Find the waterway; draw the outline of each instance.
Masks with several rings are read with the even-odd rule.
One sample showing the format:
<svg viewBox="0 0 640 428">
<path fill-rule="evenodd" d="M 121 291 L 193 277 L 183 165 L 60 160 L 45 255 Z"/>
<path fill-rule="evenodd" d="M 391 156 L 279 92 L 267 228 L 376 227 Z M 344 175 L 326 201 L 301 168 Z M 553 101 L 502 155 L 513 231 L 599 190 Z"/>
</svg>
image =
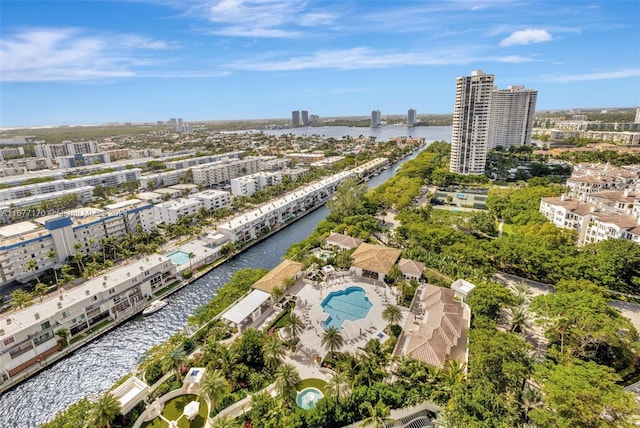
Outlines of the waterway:
<svg viewBox="0 0 640 428">
<path fill-rule="evenodd" d="M 253 131 L 254 132 L 262 132 L 269 135 L 283 135 L 290 134 L 298 136 L 306 136 L 317 135 L 329 138 L 341 138 L 345 136 L 349 136 L 355 138 L 359 136 L 369 137 L 372 136 L 376 138 L 376 141 L 385 141 L 391 138 L 402 137 L 420 137 L 424 138 L 429 142 L 436 140 L 440 140 L 451 141 L 451 134 L 452 128 L 448 126 L 431 127 L 421 126 L 410 128 L 403 126 L 383 126 L 375 128 L 367 127 L 327 126 L 319 127 L 306 127 Z"/>
<path fill-rule="evenodd" d="M 104 335 L 4 394 L 0 398 L 0 427 L 30 428 L 49 420 L 58 412 L 85 396 L 102 393 L 128 372 L 136 368 L 145 354 L 151 347 L 164 341 L 171 335 L 185 327 L 188 316 L 199 306 L 207 302 L 215 295 L 218 288 L 228 281 L 236 270 L 249 267 L 271 269 L 281 262 L 282 257 L 290 245 L 306 238 L 320 221 L 328 215 L 327 207 L 321 207 L 264 241 L 256 245 L 216 268 L 195 282 L 165 299 L 169 304 L 160 311 L 148 317 L 137 317 Z M 427 132 L 424 136 L 428 142 L 450 138 L 451 127 L 424 127 Z M 416 152 L 370 180 L 369 187 L 377 187 L 393 175 L 398 165 L 415 157 Z M 369 128 L 347 128 L 356 132 Z M 343 134 L 357 137 L 359 134 Z"/>
</svg>

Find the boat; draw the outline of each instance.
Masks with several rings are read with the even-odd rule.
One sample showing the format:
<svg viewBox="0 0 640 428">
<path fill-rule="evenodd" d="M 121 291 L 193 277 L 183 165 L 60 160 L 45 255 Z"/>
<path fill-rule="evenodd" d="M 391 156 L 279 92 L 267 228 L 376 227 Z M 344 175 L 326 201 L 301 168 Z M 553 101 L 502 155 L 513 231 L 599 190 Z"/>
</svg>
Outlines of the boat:
<svg viewBox="0 0 640 428">
<path fill-rule="evenodd" d="M 162 300 L 155 300 L 147 307 L 143 310 L 142 314 L 146 316 L 154 313 L 158 311 L 168 304 L 166 302 Z"/>
</svg>

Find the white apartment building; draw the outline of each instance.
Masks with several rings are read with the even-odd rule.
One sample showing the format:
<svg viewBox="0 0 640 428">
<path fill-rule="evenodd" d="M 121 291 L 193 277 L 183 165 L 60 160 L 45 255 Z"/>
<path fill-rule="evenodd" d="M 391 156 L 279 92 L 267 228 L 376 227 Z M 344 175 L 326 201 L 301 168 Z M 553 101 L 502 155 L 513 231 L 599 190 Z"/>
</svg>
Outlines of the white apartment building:
<svg viewBox="0 0 640 428">
<path fill-rule="evenodd" d="M 462 174 L 481 174 L 485 171 L 486 158 L 488 147 L 489 127 L 491 104 L 491 95 L 494 85 L 494 75 L 489 75 L 479 70 L 473 70 L 470 76 L 456 78 L 456 94 L 453 119 L 452 139 L 450 163 L 450 172 Z"/>
<path fill-rule="evenodd" d="M 25 221 L 0 228 L 0 286 L 16 281 L 25 282 L 34 279 L 34 272 L 26 268 L 25 264 L 30 260 L 36 260 L 35 276 L 63 262 L 78 251 L 87 255 L 102 250 L 102 238 L 114 238 L 119 241 L 128 232 L 133 232 L 139 224 L 146 231 L 153 230 L 156 226 L 152 205 L 138 200 L 130 200 L 108 206 L 106 210 L 92 209 L 80 209 L 68 211 L 61 215 L 50 215 L 30 221 Z M 53 259 L 48 256 L 49 250 L 54 250 L 56 254 Z M 81 245 L 76 249 L 76 243 Z"/>
<path fill-rule="evenodd" d="M 194 194 L 198 192 L 198 186 L 194 184 L 184 183 L 180 184 L 174 185 L 168 187 L 169 189 L 173 189 L 178 190 L 184 195 L 190 195 Z"/>
<path fill-rule="evenodd" d="M 326 169 L 330 168 L 334 166 L 338 163 L 345 159 L 345 157 L 343 156 L 332 156 L 310 164 L 310 166 L 318 168 Z"/>
<path fill-rule="evenodd" d="M 155 291 L 176 280 L 176 272 L 175 267 L 168 258 L 160 255 L 154 255 L 123 266 L 62 293 L 49 297 L 44 301 L 0 316 L 0 376 L 7 379 L 17 375 L 22 371 L 47 356 L 61 349 L 56 332 L 62 328 L 69 331 L 71 339 L 104 319 L 125 319 L 142 310 Z"/>
<path fill-rule="evenodd" d="M 99 148 L 97 142 L 94 141 L 80 142 L 65 141 L 60 144 L 36 144 L 35 149 L 36 157 L 47 158 L 54 159 L 61 156 L 67 156 L 77 154 L 82 154 L 95 153 L 99 152 Z"/>
<path fill-rule="evenodd" d="M 491 92 L 491 109 L 489 126 L 488 147 L 492 149 L 500 146 L 504 148 L 515 146 L 531 144 L 531 140 L 537 97 L 537 90 L 525 89 L 525 86 L 510 86 L 506 89 L 500 90 L 496 89 Z"/>
<path fill-rule="evenodd" d="M 165 202 L 153 206 L 154 215 L 157 224 L 163 223 L 168 225 L 177 223 L 180 217 L 187 215 L 196 215 L 200 209 L 205 207 L 202 201 L 195 199 L 178 198 L 178 199 Z"/>
<path fill-rule="evenodd" d="M 0 161 L 4 161 L 8 158 L 17 158 L 22 157 L 25 155 L 23 147 L 2 147 L 4 148 L 0 148 Z"/>
<path fill-rule="evenodd" d="M 250 196 L 268 186 L 279 184 L 282 182 L 282 172 L 278 171 L 272 172 L 265 171 L 252 174 L 231 179 L 231 193 L 235 196 Z"/>
<path fill-rule="evenodd" d="M 104 207 L 110 217 L 113 215 L 123 217 L 126 225 L 126 230 L 130 232 L 135 230 L 138 225 L 145 231 L 150 231 L 156 228 L 155 218 L 153 210 L 153 205 L 146 201 L 138 199 L 131 199 L 108 205 Z"/>
<path fill-rule="evenodd" d="M 296 181 L 303 176 L 309 172 L 309 168 L 298 167 L 296 168 L 289 168 L 282 170 L 283 177 L 284 176 L 289 177 L 292 181 Z"/>
<path fill-rule="evenodd" d="M 575 230 L 578 234 L 578 245 L 599 242 L 606 239 L 627 239 L 640 243 L 640 193 L 627 189 L 622 191 L 610 190 L 588 194 L 586 202 L 565 196 L 546 198 L 541 198 L 540 212 L 558 227 Z"/>
<path fill-rule="evenodd" d="M 189 196 L 189 199 L 194 199 L 202 202 L 203 206 L 206 210 L 212 211 L 218 209 L 230 206 L 231 204 L 231 196 L 229 192 L 225 191 L 217 190 L 213 189 L 209 189 L 204 191 L 193 194 Z"/>
<path fill-rule="evenodd" d="M 176 199 L 181 197 L 184 196 L 184 192 L 182 190 L 174 188 L 171 185 L 170 187 L 166 187 L 154 190 L 154 193 L 160 194 L 162 198 L 164 201 L 172 199 Z"/>
<path fill-rule="evenodd" d="M 274 156 L 262 156 L 260 160 L 260 170 L 280 170 L 285 169 L 289 167 L 291 163 L 290 159 L 286 158 L 278 158 Z"/>
<path fill-rule="evenodd" d="M 74 168 L 82 166 L 108 163 L 112 162 L 109 153 L 103 152 L 101 153 L 77 154 L 66 156 L 56 157 L 55 160 L 58 164 L 58 168 Z"/>
<path fill-rule="evenodd" d="M 286 153 L 285 157 L 296 163 L 301 163 L 309 165 L 309 164 L 323 160 L 325 157 L 324 153 Z"/>
<path fill-rule="evenodd" d="M 243 152 L 239 151 L 231 152 L 218 155 L 212 155 L 196 157 L 171 161 L 166 161 L 165 164 L 166 167 L 172 169 L 186 169 L 194 166 L 206 164 L 219 161 L 227 161 L 233 159 L 241 159 Z"/>
<path fill-rule="evenodd" d="M 244 242 L 254 239 L 276 227 L 281 225 L 303 214 L 310 208 L 326 202 L 334 193 L 340 183 L 355 174 L 351 171 L 344 171 L 297 190 L 283 197 L 268 203 L 255 210 L 240 215 L 224 223 L 217 226 L 217 231 L 231 241 L 238 242 Z"/>
<path fill-rule="evenodd" d="M 160 194 L 155 192 L 142 192 L 137 194 L 136 193 L 136 198 L 149 203 L 155 204 L 163 202 L 163 195 Z"/>
<path fill-rule="evenodd" d="M 69 179 L 60 179 L 27 185 L 20 185 L 4 189 L 0 189 L 0 201 L 10 201 L 31 196 L 42 195 L 54 192 L 64 192 L 64 191 L 83 188 L 89 186 L 102 186 L 117 187 L 129 181 L 137 181 L 140 176 L 141 168 L 128 169 L 130 170 L 116 171 L 94 175 L 90 175 Z"/>
<path fill-rule="evenodd" d="M 188 170 L 175 170 L 165 172 L 149 174 L 141 176 L 139 178 L 140 185 L 142 189 L 151 189 L 151 190 L 174 185 L 179 184 L 186 175 Z"/>
<path fill-rule="evenodd" d="M 588 195 L 595 192 L 600 192 L 606 190 L 622 190 L 635 187 L 637 185 L 640 174 L 640 166 L 636 166 L 632 165 L 620 167 L 615 167 L 604 164 L 598 164 L 583 163 L 574 165 L 572 176 L 568 179 L 566 184 L 567 190 L 567 196 L 573 198 L 583 201 L 587 201 Z"/>
<path fill-rule="evenodd" d="M 0 202 L 0 222 L 8 222 L 21 217 L 26 217 L 41 216 L 49 214 L 45 209 L 36 208 L 41 205 L 46 205 L 47 202 L 71 194 L 75 195 L 79 204 L 85 204 L 93 199 L 93 186 L 84 186 L 73 189 L 53 192 L 9 200 Z M 27 209 L 27 211 L 21 211 L 21 209 Z"/>
<path fill-rule="evenodd" d="M 229 185 L 231 179 L 241 176 L 255 173 L 260 170 L 260 157 L 247 157 L 249 158 L 227 161 L 219 161 L 208 164 L 197 166 L 192 168 L 193 180 L 195 184 L 201 184 L 207 187 L 213 187 Z"/>
</svg>

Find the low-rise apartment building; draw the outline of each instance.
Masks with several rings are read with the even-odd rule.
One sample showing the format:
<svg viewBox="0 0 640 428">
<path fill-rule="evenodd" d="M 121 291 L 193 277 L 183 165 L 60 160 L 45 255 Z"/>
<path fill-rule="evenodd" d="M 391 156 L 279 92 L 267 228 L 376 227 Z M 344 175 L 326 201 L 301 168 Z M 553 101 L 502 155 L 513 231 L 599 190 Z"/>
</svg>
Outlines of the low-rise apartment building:
<svg viewBox="0 0 640 428">
<path fill-rule="evenodd" d="M 181 198 L 161 203 L 153 206 L 154 215 L 157 224 L 163 223 L 166 225 L 174 224 L 178 222 L 179 218 L 186 215 L 195 215 L 204 205 L 202 201 L 195 199 Z"/>
<path fill-rule="evenodd" d="M 231 193 L 235 196 L 250 196 L 268 186 L 279 184 L 282 182 L 282 173 L 278 171 L 273 172 L 263 171 L 256 173 L 231 179 Z"/>
<path fill-rule="evenodd" d="M 69 340 L 105 319 L 115 320 L 125 319 L 142 310 L 153 293 L 176 279 L 175 265 L 166 257 L 157 254 L 113 270 L 102 276 L 91 280 L 79 286 L 48 297 L 44 302 L 8 313 L 0 317 L 0 375 L 5 379 L 15 376 L 28 367 L 36 364 L 47 356 L 61 349 L 56 333 L 62 329 L 69 331 Z"/>
<path fill-rule="evenodd" d="M 217 231 L 227 237 L 230 241 L 245 242 L 256 238 L 262 234 L 303 214 L 310 208 L 326 202 L 334 193 L 340 183 L 353 175 L 353 171 L 344 171 L 297 190 L 283 197 L 268 203 L 256 209 L 243 214 L 217 226 Z"/>
<path fill-rule="evenodd" d="M 222 208 L 227 207 L 231 205 L 231 195 L 229 192 L 218 190 L 213 189 L 209 189 L 204 191 L 193 194 L 189 196 L 189 199 L 192 199 L 200 201 L 205 209 L 211 211 Z"/>
<path fill-rule="evenodd" d="M 207 187 L 218 187 L 230 185 L 230 180 L 237 177 L 257 173 L 260 169 L 260 157 L 247 157 L 249 158 L 227 161 L 219 161 L 208 164 L 197 166 L 192 168 L 193 180 L 194 184 L 201 184 Z"/>
</svg>

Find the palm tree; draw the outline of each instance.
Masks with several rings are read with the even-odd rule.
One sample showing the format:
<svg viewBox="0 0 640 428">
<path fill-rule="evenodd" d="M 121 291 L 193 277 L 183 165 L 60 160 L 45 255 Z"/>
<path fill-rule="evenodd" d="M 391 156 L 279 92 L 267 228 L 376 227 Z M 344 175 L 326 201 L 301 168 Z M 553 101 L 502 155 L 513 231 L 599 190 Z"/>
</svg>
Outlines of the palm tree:
<svg viewBox="0 0 640 428">
<path fill-rule="evenodd" d="M 53 268 L 52 268 L 54 273 L 56 285 L 58 287 L 59 282 L 57 272 L 56 265 L 55 261 L 57 256 L 57 252 L 53 249 L 52 249 L 47 253 L 47 257 L 51 259 L 54 263 L 53 264 Z"/>
<path fill-rule="evenodd" d="M 391 421 L 388 417 L 390 413 L 390 408 L 386 405 L 380 400 L 372 407 L 371 403 L 367 402 L 364 403 L 367 410 L 370 416 L 362 422 L 360 426 L 364 427 L 372 425 L 375 428 L 386 428 L 386 422 Z"/>
<path fill-rule="evenodd" d="M 187 356 L 183 349 L 175 349 L 163 357 L 161 364 L 164 371 L 167 372 L 174 369 L 176 376 L 177 380 L 180 380 L 181 376 L 180 370 L 186 361 Z"/>
<path fill-rule="evenodd" d="M 35 285 L 34 291 L 37 296 L 39 296 L 41 302 L 43 301 L 43 297 L 47 294 L 48 288 L 46 284 L 39 282 Z"/>
<path fill-rule="evenodd" d="M 296 394 L 296 388 L 301 380 L 300 376 L 296 369 L 292 364 L 287 363 L 279 366 L 275 374 L 275 386 L 277 393 L 289 402 Z"/>
<path fill-rule="evenodd" d="M 514 293 L 516 301 L 516 305 L 527 305 L 530 303 L 532 294 L 533 294 L 531 290 L 528 286 L 523 283 L 517 283 L 515 287 Z"/>
<path fill-rule="evenodd" d="M 221 346 L 217 353 L 217 367 L 221 369 L 226 378 L 231 379 L 234 369 L 238 359 L 237 353 L 233 350 L 230 349 L 225 346 Z"/>
<path fill-rule="evenodd" d="M 327 352 L 332 354 L 336 351 L 340 349 L 344 344 L 344 339 L 339 330 L 331 325 L 324 333 L 321 339 L 321 344 Z"/>
<path fill-rule="evenodd" d="M 284 295 L 285 293 L 283 288 L 279 286 L 275 286 L 271 291 L 271 296 L 272 300 L 274 303 L 278 303 Z"/>
<path fill-rule="evenodd" d="M 509 318 L 510 331 L 516 333 L 523 333 L 530 325 L 530 318 L 528 310 L 524 303 L 519 305 L 506 308 L 507 317 Z"/>
<path fill-rule="evenodd" d="M 523 390 L 520 402 L 521 410 L 526 421 L 529 422 L 529 413 L 543 404 L 542 394 L 536 389 L 528 385 Z"/>
<path fill-rule="evenodd" d="M 74 261 L 77 265 L 79 273 L 83 273 L 84 269 L 84 265 L 83 261 L 84 257 L 84 254 L 80 252 L 76 252 L 73 256 Z"/>
<path fill-rule="evenodd" d="M 58 330 L 54 333 L 59 337 L 58 343 L 59 342 L 62 348 L 64 348 L 68 346 L 68 338 L 70 333 L 69 330 L 65 329 L 66 328 L 62 328 Z"/>
<path fill-rule="evenodd" d="M 24 290 L 18 289 L 10 293 L 11 298 L 12 300 L 12 304 L 20 309 L 25 305 L 31 304 L 32 298 L 32 294 Z"/>
<path fill-rule="evenodd" d="M 285 348 L 281 340 L 276 336 L 268 336 L 262 346 L 262 351 L 264 356 L 265 362 L 267 366 L 273 369 L 284 359 L 286 352 Z"/>
<path fill-rule="evenodd" d="M 25 263 L 24 266 L 25 270 L 31 270 L 37 282 L 41 282 L 40 281 L 36 273 L 36 272 L 38 265 L 36 260 L 35 259 L 31 259 Z"/>
<path fill-rule="evenodd" d="M 216 428 L 237 428 L 241 425 L 234 419 L 231 419 L 227 414 L 221 416 L 214 419 L 213 427 Z"/>
<path fill-rule="evenodd" d="M 285 326 L 284 329 L 288 336 L 288 337 L 292 339 L 294 343 L 297 342 L 298 338 L 306 329 L 305 324 L 301 317 L 291 311 L 285 322 Z"/>
<path fill-rule="evenodd" d="M 209 400 L 212 410 L 216 409 L 218 402 L 230 389 L 230 385 L 220 370 L 213 370 L 211 371 L 207 370 L 200 386 L 199 395 Z"/>
<path fill-rule="evenodd" d="M 363 385 L 372 386 L 376 381 L 380 381 L 386 374 L 385 366 L 379 363 L 375 357 L 367 356 L 361 356 L 357 361 L 356 367 L 357 369 L 354 381 L 354 385 Z"/>
<path fill-rule="evenodd" d="M 120 403 L 110 392 L 105 392 L 100 398 L 92 407 L 90 411 L 90 423 L 92 426 L 101 427 L 106 425 L 107 428 L 110 428 L 110 422 L 121 412 Z"/>
<path fill-rule="evenodd" d="M 382 316 L 383 320 L 389 324 L 394 325 L 398 324 L 402 321 L 403 317 L 402 313 L 399 307 L 395 305 L 390 304 L 382 311 Z"/>
<path fill-rule="evenodd" d="M 58 284 L 58 289 L 61 293 L 62 291 L 62 287 L 67 284 L 71 282 L 74 278 L 72 274 L 72 270 L 73 270 L 71 266 L 67 264 L 64 264 L 61 269 L 62 277 Z"/>
<path fill-rule="evenodd" d="M 325 386 L 325 390 L 328 396 L 333 399 L 340 403 L 351 395 L 351 389 L 349 383 L 349 379 L 346 373 L 342 372 L 336 372 L 329 380 Z"/>
</svg>

